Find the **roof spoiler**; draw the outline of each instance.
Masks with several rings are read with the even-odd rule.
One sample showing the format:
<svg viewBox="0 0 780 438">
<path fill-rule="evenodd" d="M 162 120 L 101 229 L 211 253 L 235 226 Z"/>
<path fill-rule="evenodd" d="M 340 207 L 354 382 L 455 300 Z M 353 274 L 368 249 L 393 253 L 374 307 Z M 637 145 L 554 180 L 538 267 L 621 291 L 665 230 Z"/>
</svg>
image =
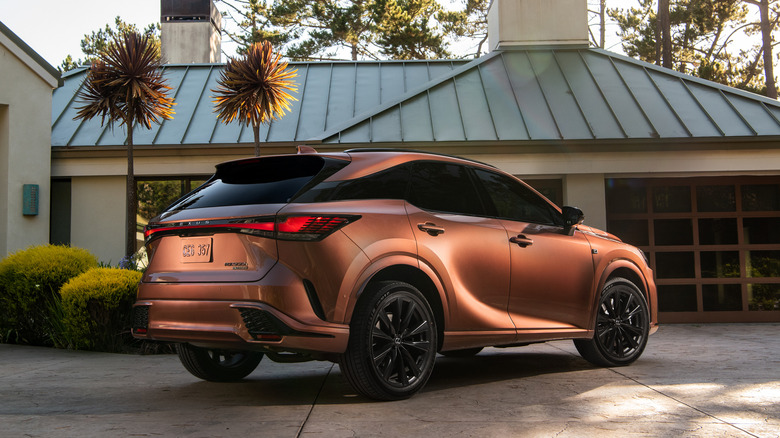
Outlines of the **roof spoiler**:
<svg viewBox="0 0 780 438">
<path fill-rule="evenodd" d="M 314 148 L 309 146 L 303 145 L 298 145 L 297 148 L 297 154 L 314 154 L 318 153 Z"/>
</svg>

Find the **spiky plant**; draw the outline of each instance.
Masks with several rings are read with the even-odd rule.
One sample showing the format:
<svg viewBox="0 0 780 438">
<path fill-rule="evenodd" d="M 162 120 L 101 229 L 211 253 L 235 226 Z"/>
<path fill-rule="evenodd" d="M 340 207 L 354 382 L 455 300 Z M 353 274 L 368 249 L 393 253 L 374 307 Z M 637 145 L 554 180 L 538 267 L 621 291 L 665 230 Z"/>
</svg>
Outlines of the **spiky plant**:
<svg viewBox="0 0 780 438">
<path fill-rule="evenodd" d="M 291 79 L 297 76 L 297 69 L 287 69 L 288 63 L 281 60 L 281 55 L 273 53 L 272 46 L 268 41 L 251 45 L 243 56 L 229 59 L 218 80 L 218 88 L 213 91 L 215 108 L 218 120 L 227 123 L 237 120 L 241 123 L 252 126 L 254 135 L 255 156 L 260 156 L 259 125 L 281 118 L 290 109 L 291 101 L 296 100 L 288 91 L 297 92 L 297 88 Z"/>
<path fill-rule="evenodd" d="M 113 128 L 114 123 L 119 122 L 119 126 L 125 126 L 127 151 L 127 190 L 126 195 L 127 207 L 125 256 L 131 256 L 136 250 L 136 187 L 134 179 L 133 158 L 133 126 L 139 124 L 150 130 L 152 123 L 160 123 L 165 119 L 171 119 L 173 114 L 173 98 L 168 96 L 169 87 L 162 75 L 159 49 L 148 36 L 142 36 L 135 32 L 127 32 L 116 37 L 92 64 L 78 96 L 82 104 L 78 109 L 77 116 L 73 119 L 91 119 L 99 115 L 103 126 L 106 122 Z"/>
</svg>

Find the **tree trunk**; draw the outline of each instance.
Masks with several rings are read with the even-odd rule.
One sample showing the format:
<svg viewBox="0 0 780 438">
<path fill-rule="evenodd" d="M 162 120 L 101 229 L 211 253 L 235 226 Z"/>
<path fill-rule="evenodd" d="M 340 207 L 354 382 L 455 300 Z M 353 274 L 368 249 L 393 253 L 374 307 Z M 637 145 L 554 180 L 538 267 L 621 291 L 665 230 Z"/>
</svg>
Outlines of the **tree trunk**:
<svg viewBox="0 0 780 438">
<path fill-rule="evenodd" d="M 774 75 L 773 64 L 772 35 L 771 37 L 772 28 L 769 17 L 769 0 L 761 0 L 759 5 L 761 22 L 760 26 L 762 34 L 763 57 L 765 74 L 766 92 L 767 97 L 774 99 L 778 97 Z"/>
<path fill-rule="evenodd" d="M 255 157 L 260 156 L 260 152 L 259 131 L 259 124 L 253 124 L 252 129 L 253 129 L 254 139 L 254 147 Z"/>
<path fill-rule="evenodd" d="M 606 14 L 606 0 L 600 0 L 600 9 L 599 13 L 600 23 L 600 37 L 599 46 L 601 49 L 605 49 L 605 30 L 606 22 L 605 18 Z"/>
<path fill-rule="evenodd" d="M 358 50 L 357 43 L 352 43 L 351 48 L 351 54 L 353 62 L 358 60 Z"/>
<path fill-rule="evenodd" d="M 137 203 L 137 191 L 134 176 L 133 139 L 133 121 L 131 116 L 126 126 L 127 130 L 127 167 L 126 190 L 126 242 L 125 257 L 131 257 L 136 251 Z"/>
<path fill-rule="evenodd" d="M 670 17 L 670 10 L 669 0 L 659 0 L 658 7 L 658 21 L 660 44 L 661 53 L 660 55 L 661 65 L 666 68 L 672 68 L 671 32 Z M 657 48 L 659 47 L 657 42 Z"/>
</svg>

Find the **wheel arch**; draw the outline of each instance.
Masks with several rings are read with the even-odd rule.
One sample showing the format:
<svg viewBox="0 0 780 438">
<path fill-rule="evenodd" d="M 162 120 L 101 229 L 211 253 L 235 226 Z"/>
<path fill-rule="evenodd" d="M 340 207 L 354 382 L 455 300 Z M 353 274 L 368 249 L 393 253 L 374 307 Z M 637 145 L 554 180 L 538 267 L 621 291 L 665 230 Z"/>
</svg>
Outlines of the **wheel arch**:
<svg viewBox="0 0 780 438">
<path fill-rule="evenodd" d="M 602 288 L 608 282 L 615 278 L 623 278 L 630 281 L 639 288 L 646 300 L 648 300 L 647 286 L 643 277 L 636 271 L 626 266 L 616 267 L 612 272 L 610 272 L 601 286 Z"/>
<path fill-rule="evenodd" d="M 649 289 L 648 280 L 640 267 L 633 260 L 620 257 L 613 259 L 604 267 L 597 283 L 593 299 L 593 307 L 597 306 L 604 286 L 610 281 L 616 278 L 623 278 L 631 282 L 638 288 L 648 305 L 648 309 L 651 315 L 655 315 L 655 309 L 656 303 L 652 298 Z M 595 312 L 591 311 L 592 317 L 589 326 L 590 330 L 594 330 L 595 326 Z"/>
<path fill-rule="evenodd" d="M 363 292 L 379 282 L 392 280 L 405 282 L 417 288 L 424 296 L 431 307 L 436 321 L 438 340 L 437 351 L 440 350 L 442 344 L 445 324 L 445 313 L 440 291 L 435 282 L 424 272 L 417 267 L 406 264 L 394 264 L 383 268 L 374 273 L 359 290 L 357 298 L 346 316 L 346 322 L 351 321 L 354 310 L 362 300 L 367 299 L 367 297 Z"/>
</svg>

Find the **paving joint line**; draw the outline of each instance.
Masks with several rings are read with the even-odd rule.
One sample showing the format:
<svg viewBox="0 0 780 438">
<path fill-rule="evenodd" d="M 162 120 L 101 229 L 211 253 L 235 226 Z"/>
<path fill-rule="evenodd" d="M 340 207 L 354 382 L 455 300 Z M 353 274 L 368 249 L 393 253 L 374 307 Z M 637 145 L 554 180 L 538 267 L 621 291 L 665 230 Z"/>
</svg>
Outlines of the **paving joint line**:
<svg viewBox="0 0 780 438">
<path fill-rule="evenodd" d="M 722 419 L 701 409 L 700 409 L 661 391 L 632 377 L 625 374 L 611 367 L 606 368 L 606 369 L 652 391 L 657 393 L 662 396 L 672 400 L 678 403 L 702 414 L 726 425 L 728 425 L 754 438 L 760 438 L 760 437 L 736 425 Z M 550 343 L 547 345 L 573 356 L 579 357 L 579 356 L 564 349 Z"/>
<path fill-rule="evenodd" d="M 336 364 L 334 363 L 329 368 L 316 395 L 306 416 L 302 422 L 294 438 L 300 438 L 303 430 L 308 421 L 319 398 L 323 391 L 328 378 Z"/>
<path fill-rule="evenodd" d="M 700 413 L 743 432 L 748 435 L 755 438 L 759 438 L 760 437 L 734 424 L 724 420 L 699 408 L 698 408 L 679 399 L 640 381 L 613 368 L 607 368 L 608 370 L 649 389 L 663 396 Z"/>
</svg>

